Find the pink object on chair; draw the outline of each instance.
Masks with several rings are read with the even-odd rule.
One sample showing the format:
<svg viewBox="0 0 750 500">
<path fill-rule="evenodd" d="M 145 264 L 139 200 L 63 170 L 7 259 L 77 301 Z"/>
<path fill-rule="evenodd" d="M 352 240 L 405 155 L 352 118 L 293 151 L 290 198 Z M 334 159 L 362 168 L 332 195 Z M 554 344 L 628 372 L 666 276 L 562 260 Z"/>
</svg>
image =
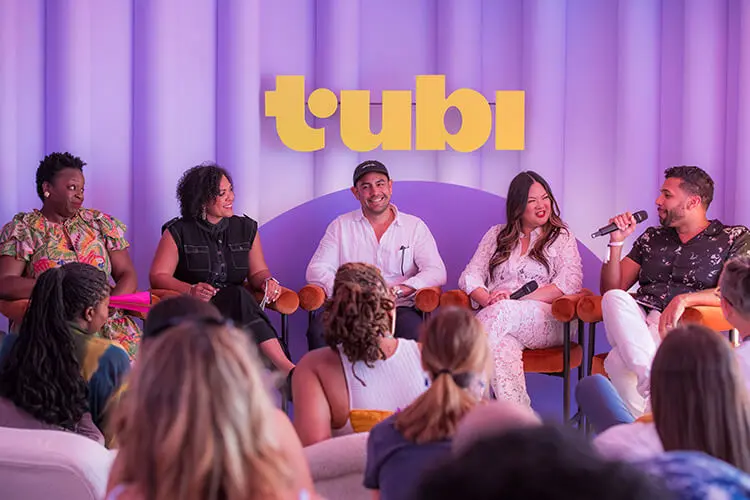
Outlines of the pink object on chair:
<svg viewBox="0 0 750 500">
<path fill-rule="evenodd" d="M 115 453 L 87 438 L 73 433 L 60 431 L 0 428 L 0 497 L 10 499 L 39 500 L 100 500 L 105 497 L 107 481 Z"/>
<path fill-rule="evenodd" d="M 143 313 L 147 313 L 152 304 L 152 297 L 150 292 L 144 291 L 130 294 L 120 295 L 110 297 L 110 307 Z"/>
</svg>

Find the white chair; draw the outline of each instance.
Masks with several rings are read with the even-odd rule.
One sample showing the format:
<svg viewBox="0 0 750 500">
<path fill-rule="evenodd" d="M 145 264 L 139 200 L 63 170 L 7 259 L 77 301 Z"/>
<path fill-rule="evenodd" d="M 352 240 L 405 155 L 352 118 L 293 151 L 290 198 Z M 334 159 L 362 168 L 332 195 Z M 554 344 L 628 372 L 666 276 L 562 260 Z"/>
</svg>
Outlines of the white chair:
<svg viewBox="0 0 750 500">
<path fill-rule="evenodd" d="M 0 496 L 5 500 L 102 500 L 105 496 L 108 476 L 115 454 L 88 438 L 72 433 L 60 431 L 0 428 Z"/>
<path fill-rule="evenodd" d="M 320 496 L 329 500 L 368 500 L 372 499 L 372 493 L 363 486 L 363 482 L 366 460 L 368 433 L 355 433 L 326 440 L 304 448 L 304 452 L 308 462 L 316 491 Z"/>
</svg>

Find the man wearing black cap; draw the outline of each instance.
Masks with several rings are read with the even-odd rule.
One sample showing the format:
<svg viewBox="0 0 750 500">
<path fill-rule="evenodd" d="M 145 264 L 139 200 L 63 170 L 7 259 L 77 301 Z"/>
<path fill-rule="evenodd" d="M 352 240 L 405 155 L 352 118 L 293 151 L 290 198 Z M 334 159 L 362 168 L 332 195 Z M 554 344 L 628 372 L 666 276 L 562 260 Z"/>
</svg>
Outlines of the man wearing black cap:
<svg viewBox="0 0 750 500">
<path fill-rule="evenodd" d="M 354 171 L 352 192 L 361 205 L 361 209 L 340 216 L 330 224 L 307 268 L 306 278 L 308 282 L 321 286 L 330 298 L 336 272 L 340 265 L 349 262 L 364 262 L 378 267 L 397 298 L 396 337 L 417 339 L 421 316 L 414 306 L 414 293 L 420 288 L 443 285 L 447 282 L 446 270 L 437 248 L 434 238 L 424 222 L 417 217 L 402 213 L 390 202 L 393 182 L 385 165 L 377 160 L 368 160 L 358 165 Z M 310 349 L 325 346 L 321 315 L 317 314 L 310 324 L 307 335 Z"/>
</svg>

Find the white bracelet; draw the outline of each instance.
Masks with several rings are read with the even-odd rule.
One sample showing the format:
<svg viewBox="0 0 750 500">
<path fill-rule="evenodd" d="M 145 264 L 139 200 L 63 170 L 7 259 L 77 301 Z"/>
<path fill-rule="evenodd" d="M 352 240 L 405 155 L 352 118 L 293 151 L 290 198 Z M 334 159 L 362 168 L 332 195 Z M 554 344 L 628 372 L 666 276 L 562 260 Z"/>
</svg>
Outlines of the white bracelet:
<svg viewBox="0 0 750 500">
<path fill-rule="evenodd" d="M 624 245 L 624 241 L 621 241 L 617 242 L 609 242 L 608 244 L 606 253 L 604 261 L 605 264 L 609 262 L 610 260 L 611 255 L 610 250 L 611 247 L 621 247 Z"/>
<path fill-rule="evenodd" d="M 264 289 L 268 288 L 267 287 L 267 283 L 270 281 L 274 281 L 276 284 L 280 284 L 278 280 L 271 276 L 270 276 L 264 279 Z"/>
</svg>

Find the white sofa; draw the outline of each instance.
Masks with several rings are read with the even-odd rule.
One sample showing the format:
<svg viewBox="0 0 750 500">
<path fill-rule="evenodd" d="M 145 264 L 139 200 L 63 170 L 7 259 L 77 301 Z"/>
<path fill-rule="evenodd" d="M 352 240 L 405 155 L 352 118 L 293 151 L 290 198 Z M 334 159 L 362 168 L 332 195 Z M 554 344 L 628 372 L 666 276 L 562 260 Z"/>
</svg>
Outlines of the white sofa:
<svg viewBox="0 0 750 500">
<path fill-rule="evenodd" d="M 107 479 L 115 454 L 90 439 L 69 432 L 46 430 L 32 430 L 5 428 L 0 427 L 0 497 L 4 500 L 102 500 L 106 492 Z"/>
<path fill-rule="evenodd" d="M 368 433 L 356 433 L 326 440 L 304 448 L 316 490 L 319 495 L 328 500 L 368 500 L 372 499 L 372 493 L 363 486 L 363 478 L 366 460 Z"/>
</svg>

